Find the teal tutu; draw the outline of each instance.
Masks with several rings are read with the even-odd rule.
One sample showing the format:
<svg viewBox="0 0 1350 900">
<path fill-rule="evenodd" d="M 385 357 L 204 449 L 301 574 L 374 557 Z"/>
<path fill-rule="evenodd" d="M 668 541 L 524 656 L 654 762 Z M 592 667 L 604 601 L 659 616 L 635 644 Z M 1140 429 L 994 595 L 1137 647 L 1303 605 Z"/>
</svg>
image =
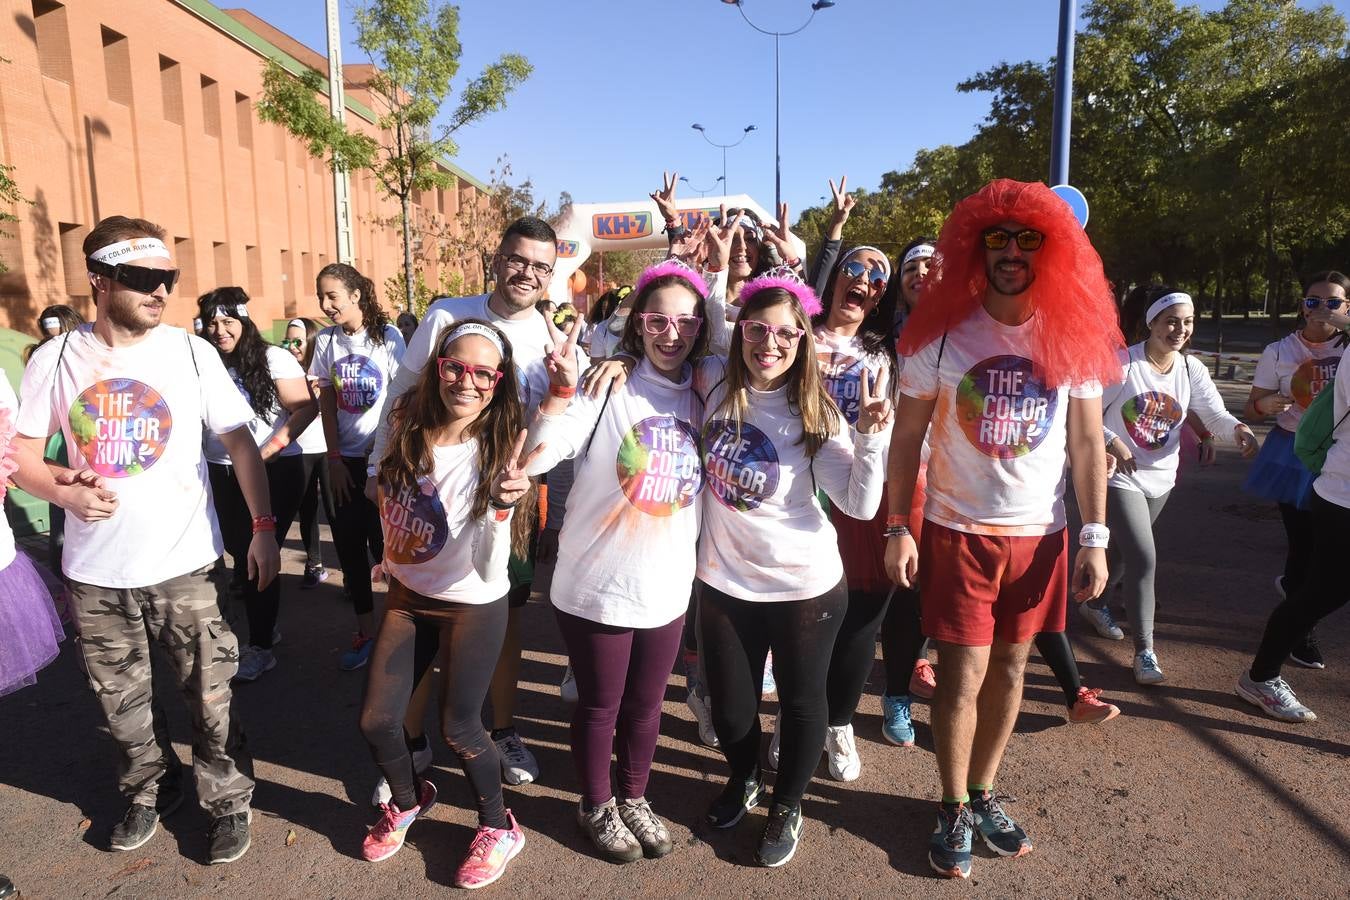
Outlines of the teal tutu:
<svg viewBox="0 0 1350 900">
<path fill-rule="evenodd" d="M 1304 466 L 1294 453 L 1294 434 L 1277 426 L 1271 430 L 1250 470 L 1243 487 L 1244 491 L 1274 502 L 1292 505 L 1302 509 L 1308 509 L 1312 486 L 1316 476 Z"/>
</svg>

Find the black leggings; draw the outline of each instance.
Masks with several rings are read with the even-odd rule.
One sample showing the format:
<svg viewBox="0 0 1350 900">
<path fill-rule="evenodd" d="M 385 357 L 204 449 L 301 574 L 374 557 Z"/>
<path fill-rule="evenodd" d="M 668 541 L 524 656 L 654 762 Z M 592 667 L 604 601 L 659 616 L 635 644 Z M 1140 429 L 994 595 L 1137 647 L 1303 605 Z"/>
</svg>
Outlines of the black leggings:
<svg viewBox="0 0 1350 900">
<path fill-rule="evenodd" d="M 920 596 L 918 588 L 905 588 L 896 586 L 881 626 L 881 639 L 883 658 L 886 675 L 886 696 L 907 696 L 912 671 L 916 660 L 926 657 L 927 641 L 922 632 L 920 617 Z"/>
<path fill-rule="evenodd" d="M 1326 500 L 1314 491 L 1311 501 L 1312 538 L 1302 581 L 1272 612 L 1249 674 L 1254 681 L 1266 681 L 1279 677 L 1283 663 L 1288 654 L 1318 621 L 1345 605 L 1350 596 L 1341 567 L 1342 537 L 1350 527 L 1350 509 Z"/>
<path fill-rule="evenodd" d="M 698 620 L 701 656 L 707 679 L 714 727 L 734 780 L 749 779 L 758 768 L 761 739 L 759 712 L 765 656 L 771 647 L 774 651 L 774 671 L 780 706 L 780 760 L 773 796 L 777 802 L 794 806 L 799 804 L 824 748 L 827 720 L 826 679 L 834 643 L 849 604 L 844 581 L 819 597 L 799 601 L 757 602 L 736 599 L 703 583 Z"/>
<path fill-rule="evenodd" d="M 1082 685 L 1081 679 L 1066 632 L 1042 632 L 1035 636 L 1035 647 L 1043 660 L 1052 671 L 1064 694 L 1066 705 L 1071 708 L 1077 700 L 1077 694 Z"/>
<path fill-rule="evenodd" d="M 264 649 L 271 649 L 279 610 L 282 580 L 278 577 L 260 592 L 247 574 L 247 552 L 252 539 L 252 518 L 232 465 L 210 463 L 208 467 L 214 504 L 225 548 L 233 560 L 233 582 L 242 594 L 248 624 L 249 644 Z M 265 466 L 272 512 L 276 519 L 275 537 L 280 546 L 298 508 L 303 488 L 301 456 L 275 456 Z"/>
<path fill-rule="evenodd" d="M 505 597 L 483 605 L 455 603 L 423 597 L 391 580 L 386 611 L 373 651 L 359 725 L 376 763 L 387 780 L 396 806 L 406 811 L 418 803 L 417 780 L 402 728 L 413 690 L 436 659 L 440 646 L 446 646 L 441 722 L 445 741 L 460 759 L 461 766 L 476 797 L 480 827 L 509 828 L 502 795 L 500 763 L 496 749 L 483 724 L 481 711 L 506 631 L 509 608 Z"/>
<path fill-rule="evenodd" d="M 834 643 L 827 678 L 828 723 L 832 728 L 848 725 L 851 721 L 873 666 L 878 631 L 887 612 L 891 593 L 888 589 L 877 591 L 848 590 L 847 609 Z"/>
<path fill-rule="evenodd" d="M 329 479 L 328 461 L 325 453 L 303 454 L 305 491 L 299 507 L 299 517 L 302 542 L 306 553 L 306 564 L 310 569 L 322 565 L 321 545 L 318 520 L 318 504 L 322 501 L 326 520 L 331 526 L 336 518 Z"/>
<path fill-rule="evenodd" d="M 344 457 L 340 460 L 350 474 L 353 485 L 347 502 L 335 504 L 335 517 L 330 523 L 344 579 L 345 592 L 352 601 L 356 615 L 370 614 L 373 610 L 373 594 L 370 576 L 372 565 L 383 558 L 382 528 L 377 508 L 364 494 L 367 464 L 366 458 Z"/>
</svg>

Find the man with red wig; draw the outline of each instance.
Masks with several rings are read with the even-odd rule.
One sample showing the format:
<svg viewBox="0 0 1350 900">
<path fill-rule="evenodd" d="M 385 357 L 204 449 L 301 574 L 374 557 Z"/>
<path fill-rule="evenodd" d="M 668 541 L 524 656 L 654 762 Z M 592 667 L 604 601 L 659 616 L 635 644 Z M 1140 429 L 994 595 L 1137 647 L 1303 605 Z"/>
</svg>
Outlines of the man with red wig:
<svg viewBox="0 0 1350 900">
<path fill-rule="evenodd" d="M 958 204 L 943 227 L 921 303 L 906 324 L 898 347 L 905 361 L 888 473 L 887 570 L 896 583 L 909 588 L 921 574 L 923 632 L 937 642 L 942 669 L 931 712 L 943 798 L 929 850 L 930 866 L 947 877 L 969 877 L 974 833 L 1001 857 L 1030 853 L 1031 841 L 1003 809 L 994 788 L 995 776 L 1018 712 L 1029 645 L 1038 632 L 1063 631 L 1069 582 L 1067 534 L 1063 498 L 1066 464 L 1070 464 L 1084 524 L 1071 582 L 1077 602 L 1098 596 L 1106 584 L 1106 466 L 1102 428 L 1101 383 L 1121 377 L 1116 351 L 1123 345 L 1103 264 L 1067 205 L 1042 184 L 996 180 Z M 922 443 L 931 423 L 922 545 L 916 547 L 908 522 Z"/>
</svg>

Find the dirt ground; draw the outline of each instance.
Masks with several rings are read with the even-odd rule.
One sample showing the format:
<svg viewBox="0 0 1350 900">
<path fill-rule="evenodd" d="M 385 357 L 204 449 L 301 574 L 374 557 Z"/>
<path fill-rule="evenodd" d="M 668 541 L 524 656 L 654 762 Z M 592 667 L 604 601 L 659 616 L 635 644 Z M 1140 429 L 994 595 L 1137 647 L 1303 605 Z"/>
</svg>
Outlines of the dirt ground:
<svg viewBox="0 0 1350 900">
<path fill-rule="evenodd" d="M 891 896 L 922 892 L 988 896 L 1346 897 L 1350 878 L 1350 836 L 1343 810 L 1350 788 L 1350 616 L 1341 611 L 1318 630 L 1329 668 L 1315 672 L 1288 666 L 1284 674 L 1320 720 L 1299 727 L 1267 719 L 1232 693 L 1275 599 L 1271 583 L 1283 560 L 1283 533 L 1274 509 L 1239 492 L 1244 466 L 1227 450 L 1213 470 L 1187 469 L 1159 523 L 1157 649 L 1169 680 L 1149 689 L 1132 682 L 1129 643 L 1101 640 L 1071 611 L 1069 626 L 1085 681 L 1121 707 L 1123 716 L 1103 726 L 1067 726 L 1059 689 L 1034 655 L 1022 711 L 998 782 L 1037 848 L 1022 860 L 998 860 L 978 846 L 970 883 L 947 883 L 931 876 L 924 854 L 938 787 L 926 706 L 915 704 L 918 747 L 896 749 L 880 739 L 880 661 L 855 719 L 864 774 L 850 785 L 829 781 L 823 762 L 805 800 L 806 823 L 798 856 L 782 870 L 758 869 L 752 857 L 765 814 L 763 808 L 729 833 L 711 833 L 700 821 L 727 770 L 719 754 L 700 745 L 679 676 L 671 677 L 649 798 L 670 824 L 677 851 L 663 860 L 616 866 L 597 859 L 575 825 L 576 784 L 568 751 L 568 714 L 556 690 L 565 662 L 551 612 L 544 603 L 529 606 L 518 725 L 542 764 L 541 783 L 505 792 L 527 835 L 527 846 L 492 892 L 548 897 L 787 896 Z M 206 867 L 205 815 L 187 804 L 148 845 L 127 854 L 106 852 L 107 834 L 124 809 L 115 785 L 112 747 L 69 645 L 31 688 L 0 700 L 0 868 L 28 898 L 261 896 L 274 897 L 428 896 L 448 890 L 475 821 L 466 784 L 446 746 L 437 743 L 434 773 L 442 803 L 412 830 L 403 852 L 379 865 L 358 858 L 375 770 L 356 726 L 364 677 L 335 667 L 354 623 L 335 580 L 312 592 L 297 591 L 302 557 L 288 545 L 278 667 L 255 684 L 238 688 L 235 702 L 257 764 L 252 850 L 235 865 Z M 179 755 L 190 758 L 185 711 L 171 696 L 167 702 Z M 763 706 L 766 730 L 775 705 L 770 697 Z M 1230 401 L 1246 390 L 1232 384 Z"/>
</svg>

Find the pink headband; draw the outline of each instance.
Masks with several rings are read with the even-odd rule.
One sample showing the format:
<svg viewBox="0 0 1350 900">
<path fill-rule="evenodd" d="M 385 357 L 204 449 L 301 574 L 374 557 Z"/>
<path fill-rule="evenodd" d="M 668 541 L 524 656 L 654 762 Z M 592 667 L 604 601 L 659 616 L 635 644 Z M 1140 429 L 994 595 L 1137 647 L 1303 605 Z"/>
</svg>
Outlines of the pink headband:
<svg viewBox="0 0 1350 900">
<path fill-rule="evenodd" d="M 775 288 L 782 289 L 793 295 L 801 305 L 808 318 L 813 318 L 821 312 L 823 307 L 813 290 L 807 285 L 788 267 L 777 267 L 743 284 L 739 295 L 741 307 L 745 306 L 753 295 L 763 290 Z"/>
<path fill-rule="evenodd" d="M 671 258 L 650 267 L 643 271 L 636 284 L 634 290 L 641 293 L 647 285 L 657 279 L 668 276 L 678 277 L 686 281 L 702 299 L 706 300 L 708 295 L 708 288 L 702 277 L 692 268 L 675 258 Z"/>
</svg>

